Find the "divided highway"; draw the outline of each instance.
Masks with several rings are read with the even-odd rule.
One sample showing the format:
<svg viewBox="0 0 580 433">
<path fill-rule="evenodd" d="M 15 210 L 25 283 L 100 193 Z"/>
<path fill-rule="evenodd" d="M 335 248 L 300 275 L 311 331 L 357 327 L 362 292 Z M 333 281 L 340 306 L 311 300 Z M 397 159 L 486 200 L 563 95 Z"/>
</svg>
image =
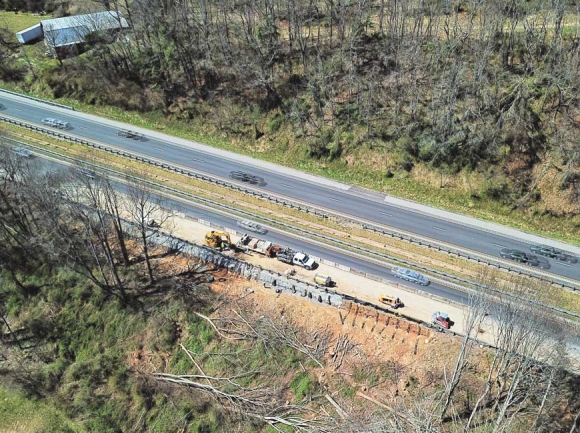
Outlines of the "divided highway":
<svg viewBox="0 0 580 433">
<path fill-rule="evenodd" d="M 92 140 L 98 141 L 164 161 L 225 178 L 231 177 L 233 172 L 241 172 L 254 177 L 258 184 L 253 186 L 266 191 L 325 208 L 434 239 L 461 247 L 498 257 L 501 248 L 509 248 L 529 252 L 530 244 L 511 237 L 489 232 L 448 220 L 385 203 L 383 194 L 368 193 L 330 181 L 313 181 L 311 176 L 298 177 L 291 175 L 287 169 L 276 169 L 270 164 L 244 157 L 236 158 L 235 154 L 224 156 L 226 152 L 216 152 L 209 148 L 202 150 L 198 144 L 189 146 L 183 140 L 125 125 L 121 128 L 137 130 L 147 137 L 140 141 L 118 136 L 119 126 L 112 126 L 115 122 L 9 95 L 0 93 L 0 102 L 4 107 L 1 114 L 40 124 L 44 117 L 53 117 L 70 123 L 71 127 L 67 132 Z M 550 267 L 549 271 L 565 277 L 580 280 L 580 264 L 568 264 L 549 259 Z M 570 246 L 569 250 L 575 252 L 579 248 Z"/>
<path fill-rule="evenodd" d="M 277 231 L 270 230 L 266 235 L 260 236 L 276 244 L 287 246 L 295 250 L 304 251 L 314 256 L 347 266 L 358 271 L 386 279 L 396 284 L 402 281 L 393 276 L 388 268 L 379 264 L 339 252 L 316 243 L 312 243 L 295 236 L 288 235 Z M 178 200 L 162 196 L 161 198 L 165 206 L 195 219 L 203 219 L 219 226 L 239 230 L 236 223 L 240 218 L 233 216 L 225 216 L 217 212 L 205 209 L 183 199 Z M 416 287 L 423 291 L 456 302 L 464 304 L 468 304 L 468 297 L 466 293 L 433 282 L 427 286 Z M 39 164 L 37 171 L 41 174 L 69 169 L 68 166 L 54 161 L 38 158 L 34 161 Z M 122 192 L 127 192 L 127 187 L 121 183 L 113 182 L 114 188 Z M 412 283 L 406 283 L 412 287 Z"/>
</svg>

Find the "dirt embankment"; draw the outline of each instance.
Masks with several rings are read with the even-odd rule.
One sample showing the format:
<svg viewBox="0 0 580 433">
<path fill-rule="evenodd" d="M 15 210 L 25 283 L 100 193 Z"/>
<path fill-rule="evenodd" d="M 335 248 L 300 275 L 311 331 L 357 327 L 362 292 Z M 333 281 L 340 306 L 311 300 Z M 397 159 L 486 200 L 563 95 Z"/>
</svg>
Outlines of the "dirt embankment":
<svg viewBox="0 0 580 433">
<path fill-rule="evenodd" d="M 460 339 L 449 335 L 438 333 L 390 314 L 383 314 L 372 308 L 350 303 L 339 309 L 302 298 L 277 293 L 256 283 L 237 278 L 227 278 L 227 281 L 212 283 L 212 290 L 222 296 L 223 302 L 216 315 L 223 315 L 231 307 L 252 313 L 257 317 L 265 314 L 291 323 L 301 328 L 304 333 L 320 340 L 324 334 L 328 341 L 323 360 L 324 367 L 314 369 L 320 385 L 333 395 L 341 404 L 354 406 L 345 409 L 371 412 L 381 407 L 378 403 L 387 404 L 390 397 L 403 396 L 412 389 L 432 385 L 444 365 L 449 370 L 452 366 L 454 356 L 459 350 Z M 371 405 L 361 393 L 377 401 Z M 346 395 L 357 396 L 354 400 L 340 399 Z"/>
</svg>

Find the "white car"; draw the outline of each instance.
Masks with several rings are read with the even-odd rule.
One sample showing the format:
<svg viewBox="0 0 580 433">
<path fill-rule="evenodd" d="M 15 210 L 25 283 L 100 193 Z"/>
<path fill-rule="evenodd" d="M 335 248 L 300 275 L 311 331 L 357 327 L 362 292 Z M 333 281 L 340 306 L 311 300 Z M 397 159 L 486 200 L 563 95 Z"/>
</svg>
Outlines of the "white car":
<svg viewBox="0 0 580 433">
<path fill-rule="evenodd" d="M 70 126 L 69 122 L 63 121 L 58 119 L 50 118 L 46 117 L 48 118 L 43 118 L 41 122 L 45 125 L 53 127 L 60 129 L 68 129 Z"/>
<path fill-rule="evenodd" d="M 19 147 L 15 147 L 11 149 L 13 150 L 12 151 L 20 156 L 27 158 L 31 158 L 33 155 L 33 153 L 27 149 Z"/>
<path fill-rule="evenodd" d="M 419 273 L 409 269 L 403 268 L 394 268 L 391 272 L 395 277 L 400 278 L 407 281 L 426 286 L 430 283 L 429 279 L 425 276 Z"/>
<path fill-rule="evenodd" d="M 259 224 L 250 220 L 244 219 L 245 220 L 236 221 L 238 226 L 250 231 L 261 234 L 265 234 L 269 231 Z"/>
</svg>

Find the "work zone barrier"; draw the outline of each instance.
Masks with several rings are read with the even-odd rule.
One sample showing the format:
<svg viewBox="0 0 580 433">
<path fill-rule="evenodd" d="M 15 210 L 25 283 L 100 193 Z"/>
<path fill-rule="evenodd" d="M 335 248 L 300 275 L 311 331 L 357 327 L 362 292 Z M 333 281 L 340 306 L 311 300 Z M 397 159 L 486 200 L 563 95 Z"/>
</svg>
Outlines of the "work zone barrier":
<svg viewBox="0 0 580 433">
<path fill-rule="evenodd" d="M 549 273 L 513 264 L 508 265 L 489 256 L 472 251 L 461 250 L 444 243 L 410 234 L 394 229 L 366 223 L 351 217 L 305 205 L 245 187 L 190 170 L 153 159 L 138 155 L 90 141 L 72 135 L 59 132 L 6 116 L 0 116 L 0 120 L 35 131 L 85 145 L 111 153 L 145 163 L 207 182 L 221 186 L 281 205 L 323 218 L 327 218 L 331 215 L 356 224 L 361 224 L 363 229 L 367 230 L 414 244 L 456 256 L 520 275 L 524 275 L 530 277 L 575 291 L 580 290 L 580 284 L 566 278 Z M 424 270 L 428 269 L 412 264 L 407 264 Z"/>
</svg>

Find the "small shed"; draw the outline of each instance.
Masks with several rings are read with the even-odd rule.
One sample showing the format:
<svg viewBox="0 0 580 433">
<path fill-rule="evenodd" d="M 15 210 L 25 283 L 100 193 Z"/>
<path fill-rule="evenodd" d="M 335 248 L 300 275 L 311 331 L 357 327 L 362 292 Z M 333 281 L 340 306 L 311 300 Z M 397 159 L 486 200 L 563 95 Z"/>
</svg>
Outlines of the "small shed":
<svg viewBox="0 0 580 433">
<path fill-rule="evenodd" d="M 43 34 L 41 22 L 37 24 L 16 33 L 17 38 L 20 43 L 25 44 L 41 38 L 42 38 Z"/>
<path fill-rule="evenodd" d="M 43 31 L 46 45 L 53 49 L 78 44 L 84 42 L 87 35 L 96 32 L 111 30 L 119 30 L 130 27 L 127 21 L 118 11 L 107 11 L 95 13 L 79 15 L 46 20 L 41 21 Z"/>
</svg>

